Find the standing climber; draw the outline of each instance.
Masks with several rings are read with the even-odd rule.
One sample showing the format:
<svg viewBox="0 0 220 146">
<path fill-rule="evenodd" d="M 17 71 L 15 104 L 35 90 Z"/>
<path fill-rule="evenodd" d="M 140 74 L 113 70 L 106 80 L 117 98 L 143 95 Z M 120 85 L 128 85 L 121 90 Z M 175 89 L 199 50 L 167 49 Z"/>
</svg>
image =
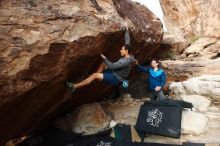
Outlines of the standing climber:
<svg viewBox="0 0 220 146">
<path fill-rule="evenodd" d="M 160 68 L 158 67 L 159 63 L 159 61 L 155 59 L 152 59 L 150 65 L 152 66 L 150 67 L 144 67 L 140 65 L 139 65 L 137 61 L 135 62 L 137 65 L 139 71 L 144 72 L 149 74 L 148 80 L 149 84 L 149 87 L 148 87 L 151 93 L 150 96 L 150 101 L 153 101 L 157 100 L 158 97 L 160 101 L 167 99 L 167 95 L 166 97 L 163 92 L 163 88 L 166 83 L 166 75 L 164 71 Z"/>
</svg>

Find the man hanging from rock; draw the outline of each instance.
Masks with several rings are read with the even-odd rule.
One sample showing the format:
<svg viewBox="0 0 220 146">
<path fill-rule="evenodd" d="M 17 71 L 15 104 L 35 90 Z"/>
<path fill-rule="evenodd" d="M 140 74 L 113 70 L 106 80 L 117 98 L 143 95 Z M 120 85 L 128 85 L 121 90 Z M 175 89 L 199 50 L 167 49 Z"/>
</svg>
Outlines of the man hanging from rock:
<svg viewBox="0 0 220 146">
<path fill-rule="evenodd" d="M 102 60 L 103 58 L 103 62 L 99 67 L 96 73 L 94 73 L 84 80 L 78 83 L 75 83 L 67 82 L 68 87 L 72 89 L 72 92 L 76 91 L 75 90 L 91 83 L 95 80 L 101 81 L 114 86 L 117 87 L 121 84 L 123 83 L 123 82 L 128 76 L 132 66 L 133 61 L 134 63 L 134 58 L 131 54 L 130 39 L 128 28 L 126 23 L 125 42 L 125 44 L 121 49 L 120 51 L 121 57 L 118 61 L 113 63 L 108 60 L 102 53 L 101 56 Z"/>
<path fill-rule="evenodd" d="M 168 97 L 164 95 L 163 90 L 163 88 L 166 83 L 166 75 L 164 71 L 160 68 L 158 67 L 159 63 L 160 62 L 156 59 L 152 59 L 150 65 L 152 66 L 150 67 L 145 67 L 138 64 L 138 61 L 135 61 L 135 64 L 137 64 L 138 70 L 138 71 L 148 73 L 149 75 L 148 79 L 149 85 L 149 91 L 151 92 L 150 97 L 150 101 L 154 101 L 157 100 L 158 97 L 159 101 L 162 101 L 168 98 Z"/>
</svg>

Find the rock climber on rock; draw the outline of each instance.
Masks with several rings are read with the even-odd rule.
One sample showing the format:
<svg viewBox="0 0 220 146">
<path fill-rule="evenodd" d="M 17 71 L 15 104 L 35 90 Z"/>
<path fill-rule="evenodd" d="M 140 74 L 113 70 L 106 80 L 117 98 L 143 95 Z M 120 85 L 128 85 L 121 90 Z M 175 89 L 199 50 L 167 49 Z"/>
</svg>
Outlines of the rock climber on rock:
<svg viewBox="0 0 220 146">
<path fill-rule="evenodd" d="M 120 53 L 121 57 L 118 61 L 113 63 L 108 60 L 102 53 L 101 56 L 102 60 L 103 58 L 103 63 L 101 63 L 97 71 L 88 77 L 84 80 L 78 83 L 75 83 L 67 82 L 68 87 L 72 89 L 72 92 L 76 91 L 75 90 L 91 83 L 95 80 L 101 81 L 108 84 L 115 86 L 117 86 L 122 83 L 123 83 L 123 81 L 127 79 L 128 76 L 132 66 L 133 61 L 134 63 L 134 58 L 131 54 L 130 39 L 129 33 L 127 25 L 126 24 L 125 41 L 125 45 L 121 48 Z"/>
</svg>

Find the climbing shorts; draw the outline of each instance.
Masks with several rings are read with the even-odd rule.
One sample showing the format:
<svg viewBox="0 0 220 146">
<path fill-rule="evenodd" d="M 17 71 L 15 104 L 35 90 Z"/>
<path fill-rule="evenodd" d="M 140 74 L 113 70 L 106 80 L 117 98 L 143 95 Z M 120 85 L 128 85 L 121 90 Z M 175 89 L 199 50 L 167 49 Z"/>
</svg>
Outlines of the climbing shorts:
<svg viewBox="0 0 220 146">
<path fill-rule="evenodd" d="M 119 81 L 115 75 L 113 74 L 111 70 L 107 69 L 105 71 L 104 69 L 103 76 L 103 82 L 104 82 L 111 85 L 116 86 L 120 85 L 119 84 Z"/>
</svg>

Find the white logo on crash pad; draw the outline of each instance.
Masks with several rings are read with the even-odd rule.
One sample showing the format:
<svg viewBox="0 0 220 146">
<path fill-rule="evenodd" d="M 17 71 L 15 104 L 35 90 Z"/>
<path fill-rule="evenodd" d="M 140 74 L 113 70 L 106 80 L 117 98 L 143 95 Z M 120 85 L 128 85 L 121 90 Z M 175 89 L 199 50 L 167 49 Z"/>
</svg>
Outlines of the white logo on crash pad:
<svg viewBox="0 0 220 146">
<path fill-rule="evenodd" d="M 153 126 L 158 127 L 159 127 L 159 123 L 163 122 L 162 121 L 162 115 L 164 114 L 157 109 L 153 109 L 155 110 L 148 111 L 147 123 Z"/>
<path fill-rule="evenodd" d="M 95 146 L 111 146 L 111 142 L 106 142 L 100 141 L 102 142 L 100 142 Z"/>
</svg>

